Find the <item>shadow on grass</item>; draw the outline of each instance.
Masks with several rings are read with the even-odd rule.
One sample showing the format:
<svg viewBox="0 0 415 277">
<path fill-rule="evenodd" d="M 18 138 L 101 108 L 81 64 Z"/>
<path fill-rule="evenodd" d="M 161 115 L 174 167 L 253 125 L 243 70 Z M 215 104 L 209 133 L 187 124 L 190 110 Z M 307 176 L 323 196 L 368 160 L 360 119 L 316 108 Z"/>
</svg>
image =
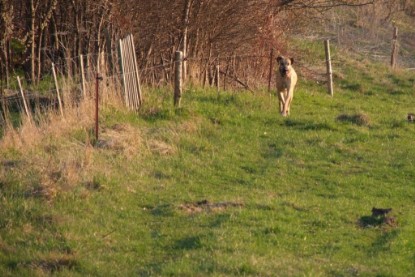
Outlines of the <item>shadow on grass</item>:
<svg viewBox="0 0 415 277">
<path fill-rule="evenodd" d="M 159 121 L 171 120 L 173 118 L 174 114 L 172 110 L 155 107 L 151 108 L 149 108 L 145 110 L 140 111 L 140 116 L 146 121 L 152 123 Z"/>
<path fill-rule="evenodd" d="M 303 121 L 296 120 L 290 119 L 288 119 L 284 121 L 284 125 L 288 127 L 293 128 L 300 130 L 307 131 L 335 131 L 336 129 L 332 126 L 326 123 L 319 123 Z"/>
<path fill-rule="evenodd" d="M 231 216 L 228 214 L 218 214 L 214 219 L 209 225 L 210 228 L 216 228 L 221 227 L 224 223 L 228 222 Z"/>
<path fill-rule="evenodd" d="M 25 212 L 26 216 L 21 218 L 23 226 L 31 226 L 31 233 L 22 235 L 18 240 L 24 240 L 26 245 L 25 247 L 18 246 L 14 247 L 11 246 L 21 244 L 12 238 L 4 242 L 4 245 L 10 245 L 11 250 L 3 261 L 13 275 L 18 276 L 27 271 L 38 272 L 42 276 L 47 276 L 58 273 L 62 271 L 71 272 L 78 271 L 80 265 L 74 252 L 71 248 L 64 234 L 60 231 L 59 224 L 60 218 L 43 212 L 43 207 L 39 207 Z"/>
<path fill-rule="evenodd" d="M 208 95 L 198 95 L 196 100 L 202 103 L 207 103 L 220 104 L 226 106 L 233 104 L 237 104 L 238 103 L 238 99 L 236 95 L 228 95 L 222 94 L 218 96 Z"/>
<path fill-rule="evenodd" d="M 200 237 L 198 236 L 189 236 L 191 237 L 186 237 L 182 239 L 176 240 L 173 245 L 173 249 L 178 250 L 189 250 L 198 249 L 202 247 L 202 243 Z"/>
<path fill-rule="evenodd" d="M 137 273 L 137 276 L 145 277 L 156 276 L 160 276 L 162 272 L 162 263 L 154 262 L 152 263 L 146 264 L 143 268 L 139 269 Z"/>
<path fill-rule="evenodd" d="M 393 240 L 398 237 L 400 231 L 395 229 L 384 233 L 380 236 L 372 243 L 372 247 L 370 250 L 371 254 L 378 254 L 381 252 L 389 251 Z"/>
<path fill-rule="evenodd" d="M 21 266 L 32 270 L 39 269 L 44 273 L 52 274 L 64 270 L 72 270 L 79 265 L 77 261 L 71 255 L 65 255 L 60 257 L 53 257 L 42 259 L 38 259 L 30 261 L 20 262 L 16 261 L 12 261 L 8 263 L 8 267 L 13 270 L 18 270 Z"/>
<path fill-rule="evenodd" d="M 189 108 L 185 107 L 175 108 L 153 107 L 150 107 L 140 111 L 140 117 L 146 121 L 150 123 L 154 123 L 160 121 L 169 121 L 183 119 L 188 119 L 192 116 L 192 112 Z"/>
<path fill-rule="evenodd" d="M 263 154 L 262 155 L 263 158 L 268 159 L 277 159 L 281 158 L 283 154 L 283 150 L 281 146 L 280 148 L 276 143 L 270 143 L 266 149 L 265 149 Z"/>
<path fill-rule="evenodd" d="M 172 206 L 169 204 L 165 204 L 154 207 L 151 211 L 151 214 L 154 216 L 158 216 L 163 217 L 172 216 L 173 214 Z"/>
<path fill-rule="evenodd" d="M 363 228 L 377 227 L 381 226 L 384 222 L 384 218 L 382 217 L 366 216 L 362 216 L 359 220 L 359 226 Z"/>
<path fill-rule="evenodd" d="M 414 84 L 414 80 L 413 78 L 409 78 L 407 79 L 402 77 L 395 74 L 389 74 L 388 77 L 391 82 L 398 87 L 402 89 L 412 89 Z"/>
<path fill-rule="evenodd" d="M 363 88 L 361 84 L 360 83 L 356 83 L 344 81 L 341 84 L 341 88 L 345 90 L 355 91 L 357 92 L 361 92 Z"/>
</svg>

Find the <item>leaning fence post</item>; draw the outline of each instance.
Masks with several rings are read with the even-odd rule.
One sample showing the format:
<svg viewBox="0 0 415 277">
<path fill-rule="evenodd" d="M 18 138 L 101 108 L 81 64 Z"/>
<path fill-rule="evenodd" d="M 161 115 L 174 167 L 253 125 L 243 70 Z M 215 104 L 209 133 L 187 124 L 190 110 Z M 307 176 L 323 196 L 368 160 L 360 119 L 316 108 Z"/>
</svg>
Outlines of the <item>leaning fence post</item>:
<svg viewBox="0 0 415 277">
<path fill-rule="evenodd" d="M 127 71 L 125 61 L 124 54 L 125 56 L 125 51 L 124 46 L 125 44 L 123 39 L 120 39 L 119 42 L 120 62 L 120 66 L 124 88 L 124 97 L 125 103 L 128 108 L 130 108 L 130 103 L 128 95 L 128 87 L 127 74 L 126 76 Z"/>
<path fill-rule="evenodd" d="M 30 124 L 31 122 L 31 114 L 29 112 L 28 106 L 26 100 L 22 87 L 20 78 L 21 77 L 17 76 L 17 79 L 19 87 L 23 101 L 24 107 L 26 114 L 28 117 Z"/>
<path fill-rule="evenodd" d="M 396 62 L 398 46 L 398 29 L 395 25 L 394 28 L 392 43 L 391 63 L 392 70 L 396 68 Z"/>
<path fill-rule="evenodd" d="M 126 54 L 126 59 L 125 59 L 128 69 L 129 75 L 128 73 L 130 85 L 131 90 L 129 90 L 130 99 L 132 103 L 132 109 L 136 111 L 138 110 L 139 106 L 139 100 L 137 91 L 138 91 L 137 83 L 136 83 L 135 79 L 134 58 L 132 46 L 133 42 L 132 41 L 132 36 L 130 33 L 130 35 L 126 37 L 126 42 L 127 50 L 125 54 Z"/>
<path fill-rule="evenodd" d="M 134 42 L 133 35 L 131 35 L 132 52 L 133 60 L 134 71 L 135 71 L 138 97 L 139 102 L 138 105 L 141 106 L 143 101 L 143 97 L 142 94 L 140 81 L 138 64 L 137 63 L 136 54 Z"/>
<path fill-rule="evenodd" d="M 54 78 L 56 88 L 57 92 L 58 101 L 60 112 L 63 118 L 63 115 L 64 117 L 62 103 L 60 95 L 58 83 L 57 78 L 55 67 L 55 65 L 56 64 L 52 63 L 52 70 Z"/>
<path fill-rule="evenodd" d="M 175 77 L 174 96 L 174 106 L 176 107 L 180 107 L 180 105 L 182 94 L 182 63 L 183 53 L 180 51 L 176 51 L 175 56 Z"/>
<path fill-rule="evenodd" d="M 331 61 L 330 50 L 330 45 L 329 40 L 325 40 L 324 44 L 325 46 L 326 63 L 327 67 L 328 88 L 328 90 L 331 96 L 335 95 L 334 94 L 333 87 L 333 77 Z"/>
</svg>

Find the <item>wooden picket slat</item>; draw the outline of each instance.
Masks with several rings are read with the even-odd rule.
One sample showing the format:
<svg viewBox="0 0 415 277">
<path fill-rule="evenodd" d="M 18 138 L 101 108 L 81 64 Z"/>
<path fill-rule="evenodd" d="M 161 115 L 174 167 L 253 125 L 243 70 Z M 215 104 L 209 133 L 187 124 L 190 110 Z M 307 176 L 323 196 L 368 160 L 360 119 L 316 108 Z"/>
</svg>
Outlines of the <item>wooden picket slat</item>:
<svg viewBox="0 0 415 277">
<path fill-rule="evenodd" d="M 138 66 L 137 61 L 134 44 L 134 40 L 132 34 L 124 38 L 119 41 L 121 69 L 123 77 L 124 89 L 125 103 L 128 109 L 138 111 L 142 103 L 142 96 L 140 82 Z"/>
</svg>

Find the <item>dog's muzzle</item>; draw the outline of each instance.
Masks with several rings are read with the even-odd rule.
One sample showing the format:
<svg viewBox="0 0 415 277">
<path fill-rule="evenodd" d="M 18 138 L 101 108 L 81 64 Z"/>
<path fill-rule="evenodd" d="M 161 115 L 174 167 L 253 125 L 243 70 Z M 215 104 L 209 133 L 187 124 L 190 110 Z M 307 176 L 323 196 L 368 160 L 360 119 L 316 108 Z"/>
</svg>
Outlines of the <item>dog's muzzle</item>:
<svg viewBox="0 0 415 277">
<path fill-rule="evenodd" d="M 282 68 L 281 70 L 280 68 L 280 73 L 282 77 L 283 77 L 287 76 L 288 70 L 284 68 Z"/>
</svg>

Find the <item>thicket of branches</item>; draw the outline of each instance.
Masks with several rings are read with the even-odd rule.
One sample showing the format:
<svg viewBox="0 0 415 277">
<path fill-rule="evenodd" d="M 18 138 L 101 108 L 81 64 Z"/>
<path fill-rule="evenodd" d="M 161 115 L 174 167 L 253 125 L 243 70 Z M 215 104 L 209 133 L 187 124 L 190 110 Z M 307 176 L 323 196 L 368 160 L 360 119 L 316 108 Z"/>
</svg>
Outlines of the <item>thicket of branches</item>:
<svg viewBox="0 0 415 277">
<path fill-rule="evenodd" d="M 331 8 L 341 6 L 352 6 L 359 7 L 381 2 L 391 14 L 399 10 L 415 15 L 415 0 L 234 0 L 227 1 L 217 0 L 174 0 L 170 1 L 150 0 L 145 1 L 127 0 L 26 0 L 0 0 L 0 48 L 1 80 L 7 80 L 14 72 L 25 73 L 26 80 L 36 83 L 49 68 L 51 63 L 64 63 L 68 75 L 79 65 L 71 58 L 83 55 L 95 54 L 104 52 L 115 57 L 117 53 L 118 40 L 129 33 L 135 34 L 136 48 L 141 68 L 152 65 L 172 61 L 176 50 L 182 50 L 188 59 L 210 60 L 217 57 L 229 57 L 233 55 L 268 55 L 271 48 L 283 51 L 285 46 L 283 37 L 293 28 L 305 23 L 309 24 L 313 17 Z M 192 63 L 186 75 L 200 77 L 202 73 L 201 64 Z"/>
</svg>

